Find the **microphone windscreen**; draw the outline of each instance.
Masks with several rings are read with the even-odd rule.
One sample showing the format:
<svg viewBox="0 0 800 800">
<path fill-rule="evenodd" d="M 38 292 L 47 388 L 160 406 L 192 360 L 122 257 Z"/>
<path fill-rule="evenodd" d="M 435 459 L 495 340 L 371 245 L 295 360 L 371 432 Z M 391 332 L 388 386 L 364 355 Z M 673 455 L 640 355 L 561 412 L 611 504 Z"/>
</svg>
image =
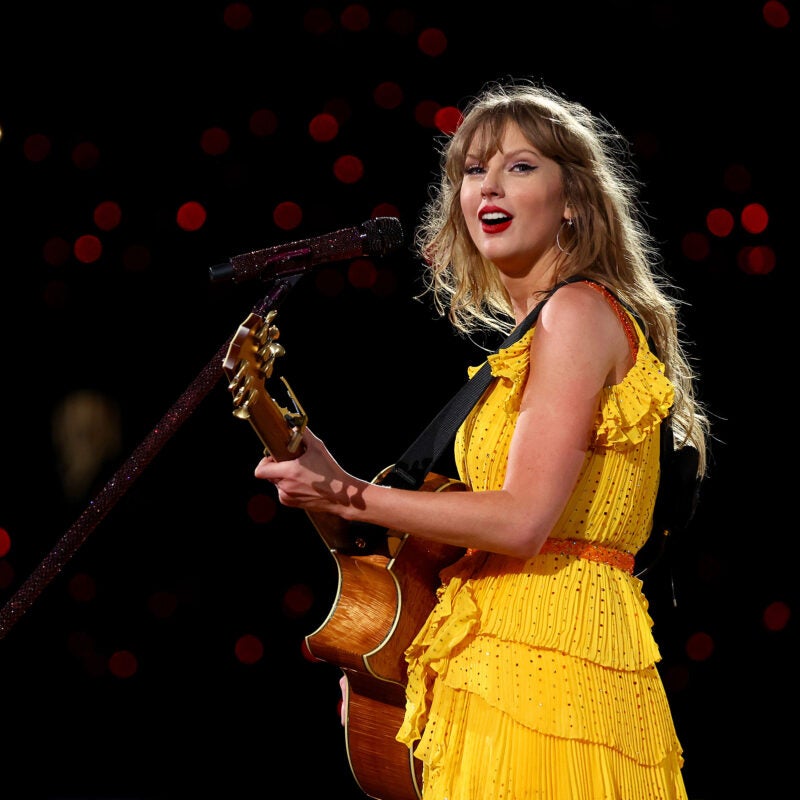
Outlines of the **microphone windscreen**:
<svg viewBox="0 0 800 800">
<path fill-rule="evenodd" d="M 361 227 L 366 239 L 364 250 L 365 255 L 382 257 L 396 249 L 402 244 L 404 237 L 403 230 L 399 219 L 392 217 L 376 217 L 363 223 Z"/>
</svg>

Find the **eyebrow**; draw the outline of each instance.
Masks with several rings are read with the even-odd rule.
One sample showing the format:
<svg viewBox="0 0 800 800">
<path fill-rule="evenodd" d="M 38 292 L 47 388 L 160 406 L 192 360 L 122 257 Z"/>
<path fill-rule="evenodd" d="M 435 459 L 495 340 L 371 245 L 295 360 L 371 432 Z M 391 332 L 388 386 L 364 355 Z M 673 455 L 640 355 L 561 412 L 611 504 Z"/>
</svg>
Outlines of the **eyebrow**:
<svg viewBox="0 0 800 800">
<path fill-rule="evenodd" d="M 493 154 L 500 153 L 505 157 L 510 158 L 518 157 L 523 154 L 528 154 L 540 158 L 546 158 L 543 154 L 531 146 L 505 152 L 496 149 Z M 465 155 L 465 160 L 473 159 L 477 160 L 481 160 L 481 156 L 475 154 L 468 151 Z"/>
</svg>

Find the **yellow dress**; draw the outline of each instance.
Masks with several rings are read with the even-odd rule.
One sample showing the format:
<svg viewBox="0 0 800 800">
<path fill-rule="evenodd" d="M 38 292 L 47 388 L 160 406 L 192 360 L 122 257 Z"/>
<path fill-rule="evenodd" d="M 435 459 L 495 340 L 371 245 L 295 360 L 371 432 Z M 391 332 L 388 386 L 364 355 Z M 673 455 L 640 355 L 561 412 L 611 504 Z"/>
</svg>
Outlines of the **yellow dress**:
<svg viewBox="0 0 800 800">
<path fill-rule="evenodd" d="M 604 389 L 593 435 L 576 487 L 548 542 L 549 549 L 527 560 L 480 552 L 468 554 L 443 572 L 437 605 L 407 651 L 408 677 L 405 719 L 397 735 L 423 762 L 423 800 L 678 800 L 687 798 L 681 773 L 683 756 L 656 664 L 660 658 L 641 581 L 608 554 L 631 559 L 648 537 L 659 475 L 659 426 L 674 398 L 673 389 L 637 324 L 632 326 L 639 343 L 635 363 L 621 383 Z M 509 446 L 527 374 L 534 327 L 515 344 L 487 358 L 497 379 L 459 431 L 454 449 L 461 479 L 474 491 L 502 488 Z M 591 546 L 581 555 L 576 555 L 577 543 Z"/>
</svg>

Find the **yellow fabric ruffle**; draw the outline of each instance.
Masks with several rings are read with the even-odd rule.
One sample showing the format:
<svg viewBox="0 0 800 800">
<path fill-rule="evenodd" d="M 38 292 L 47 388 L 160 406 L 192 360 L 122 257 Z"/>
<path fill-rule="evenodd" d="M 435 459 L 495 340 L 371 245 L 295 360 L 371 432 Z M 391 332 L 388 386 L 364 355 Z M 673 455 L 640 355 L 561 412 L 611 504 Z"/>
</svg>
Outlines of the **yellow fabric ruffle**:
<svg viewBox="0 0 800 800">
<path fill-rule="evenodd" d="M 656 665 L 660 657 L 640 579 L 608 564 L 549 551 L 525 561 L 489 553 L 470 553 L 443 572 L 437 605 L 407 650 L 408 673 L 406 715 L 396 739 L 407 744 L 423 762 L 425 800 L 619 800 L 652 798 L 686 800 L 681 776 L 682 752 Z M 571 498 L 550 537 L 583 540 L 635 554 L 649 535 L 659 474 L 659 427 L 674 399 L 674 389 L 634 319 L 639 342 L 635 363 L 620 384 L 603 389 L 589 450 Z M 515 344 L 487 358 L 496 380 L 459 430 L 454 450 L 461 480 L 475 491 L 502 488 L 508 451 L 528 374 L 533 328 Z"/>
<path fill-rule="evenodd" d="M 684 759 L 678 749 L 672 749 L 657 763 L 642 763 L 605 744 L 553 736 L 532 730 L 508 715 L 501 714 L 479 694 L 445 688 L 434 699 L 430 722 L 416 750 L 417 756 L 423 759 L 424 800 L 595 800 L 687 800 L 680 772 Z M 449 761 L 448 753 L 457 753 L 457 766 Z"/>
<path fill-rule="evenodd" d="M 664 365 L 645 348 L 640 346 L 636 361 L 623 382 L 604 390 L 596 425 L 595 446 L 613 447 L 618 449 L 641 443 L 647 435 L 652 433 L 667 415 L 674 399 L 674 387 L 664 374 Z"/>
</svg>

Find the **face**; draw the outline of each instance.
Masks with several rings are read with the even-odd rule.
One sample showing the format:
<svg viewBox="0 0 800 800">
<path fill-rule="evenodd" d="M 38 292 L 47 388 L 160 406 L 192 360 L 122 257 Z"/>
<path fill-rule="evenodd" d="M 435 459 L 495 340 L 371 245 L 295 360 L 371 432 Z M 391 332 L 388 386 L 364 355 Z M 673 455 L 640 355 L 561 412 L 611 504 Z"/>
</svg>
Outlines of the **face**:
<svg viewBox="0 0 800 800">
<path fill-rule="evenodd" d="M 562 222 L 570 213 L 565 203 L 560 166 L 556 162 L 543 156 L 526 138 L 516 124 L 510 122 L 506 127 L 498 150 L 485 161 L 481 161 L 480 133 L 476 137 L 468 150 L 460 192 L 461 208 L 471 237 L 480 253 L 507 276 L 520 277 L 530 273 L 537 264 L 550 263 L 556 252 L 556 235 Z"/>
</svg>

